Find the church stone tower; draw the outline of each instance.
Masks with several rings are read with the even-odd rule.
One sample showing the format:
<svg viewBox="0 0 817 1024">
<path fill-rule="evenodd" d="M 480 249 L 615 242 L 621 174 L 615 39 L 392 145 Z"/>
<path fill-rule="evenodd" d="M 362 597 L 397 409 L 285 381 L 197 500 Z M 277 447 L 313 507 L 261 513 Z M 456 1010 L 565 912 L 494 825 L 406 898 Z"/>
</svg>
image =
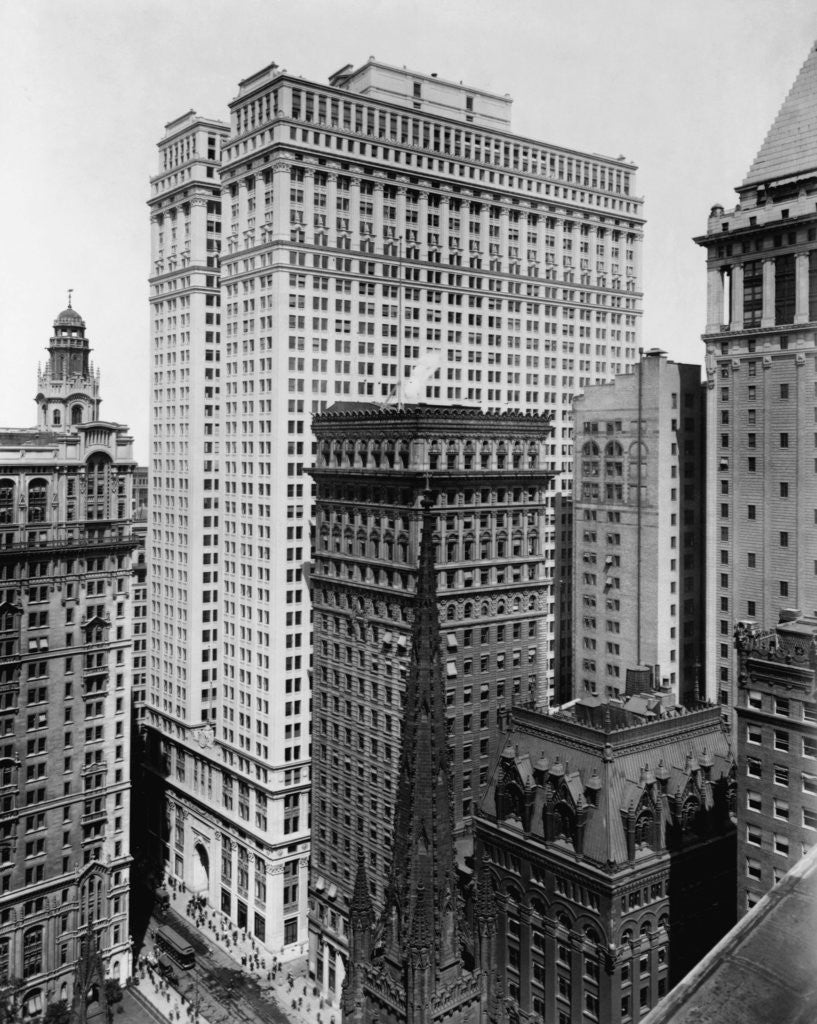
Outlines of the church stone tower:
<svg viewBox="0 0 817 1024">
<path fill-rule="evenodd" d="M 423 524 L 407 686 L 392 859 L 384 909 L 377 927 L 368 897 L 364 861 L 360 858 L 350 916 L 350 954 L 342 1001 L 344 1024 L 429 1024 L 444 1020 L 449 1024 L 487 1024 L 488 999 L 482 973 L 467 971 L 462 956 L 460 937 L 461 917 L 454 852 L 450 773 L 434 561 L 435 517 L 427 501 L 423 513 Z"/>
<path fill-rule="evenodd" d="M 38 426 L 49 429 L 68 429 L 79 424 L 96 421 L 99 417 L 99 376 L 89 361 L 90 349 L 84 320 L 72 306 L 69 291 L 69 305 L 56 318 L 53 325 L 53 333 L 48 346 L 49 361 L 38 375 L 38 392 L 36 399 L 38 410 Z"/>
</svg>

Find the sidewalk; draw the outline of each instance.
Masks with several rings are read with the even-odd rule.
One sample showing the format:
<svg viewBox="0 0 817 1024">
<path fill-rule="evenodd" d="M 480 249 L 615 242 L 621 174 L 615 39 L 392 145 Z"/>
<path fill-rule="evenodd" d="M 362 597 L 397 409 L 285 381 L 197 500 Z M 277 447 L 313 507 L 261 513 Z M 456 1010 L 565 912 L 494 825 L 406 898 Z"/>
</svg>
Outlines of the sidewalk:
<svg viewBox="0 0 817 1024">
<path fill-rule="evenodd" d="M 144 963 L 141 961 L 137 969 L 138 985 L 133 990 L 150 1003 L 166 1021 L 192 1022 L 194 1018 L 193 1009 L 188 1001 L 182 998 L 179 993 L 158 977 L 154 970 L 152 979 Z M 196 1020 L 197 1024 L 212 1024 L 200 1011 Z"/>
<path fill-rule="evenodd" d="M 189 892 L 183 891 L 180 885 L 169 880 L 167 890 L 172 909 L 200 932 L 202 938 L 225 953 L 239 970 L 257 981 L 264 999 L 271 1002 L 273 998 L 291 1024 L 341 1024 L 340 1000 L 330 1001 L 315 994 L 317 988 L 308 975 L 306 943 L 302 945 L 300 955 L 285 962 L 267 951 L 254 937 L 239 929 L 220 911 L 205 903 L 196 905 Z"/>
</svg>

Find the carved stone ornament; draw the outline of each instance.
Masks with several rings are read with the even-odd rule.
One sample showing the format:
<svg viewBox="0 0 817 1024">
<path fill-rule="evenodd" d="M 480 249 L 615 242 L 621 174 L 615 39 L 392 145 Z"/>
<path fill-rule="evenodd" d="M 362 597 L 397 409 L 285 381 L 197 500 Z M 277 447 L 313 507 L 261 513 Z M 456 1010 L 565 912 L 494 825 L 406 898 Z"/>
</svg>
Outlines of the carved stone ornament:
<svg viewBox="0 0 817 1024">
<path fill-rule="evenodd" d="M 196 731 L 195 736 L 196 741 L 200 747 L 207 749 L 213 747 L 215 742 L 215 732 L 211 726 L 207 726 Z"/>
</svg>

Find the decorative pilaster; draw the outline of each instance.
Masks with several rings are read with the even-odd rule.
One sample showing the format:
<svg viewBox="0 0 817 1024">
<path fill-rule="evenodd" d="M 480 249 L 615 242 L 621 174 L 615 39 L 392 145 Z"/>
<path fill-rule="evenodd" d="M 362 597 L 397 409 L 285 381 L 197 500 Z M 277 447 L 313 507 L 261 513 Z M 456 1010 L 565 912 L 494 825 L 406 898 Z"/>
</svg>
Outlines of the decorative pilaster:
<svg viewBox="0 0 817 1024">
<path fill-rule="evenodd" d="M 795 255 L 795 311 L 794 324 L 807 323 L 809 319 L 810 296 L 809 291 L 809 252 L 802 252 Z"/>
<path fill-rule="evenodd" d="M 772 256 L 763 260 L 762 267 L 762 311 L 760 324 L 761 328 L 774 326 L 775 322 L 775 260 Z"/>
</svg>

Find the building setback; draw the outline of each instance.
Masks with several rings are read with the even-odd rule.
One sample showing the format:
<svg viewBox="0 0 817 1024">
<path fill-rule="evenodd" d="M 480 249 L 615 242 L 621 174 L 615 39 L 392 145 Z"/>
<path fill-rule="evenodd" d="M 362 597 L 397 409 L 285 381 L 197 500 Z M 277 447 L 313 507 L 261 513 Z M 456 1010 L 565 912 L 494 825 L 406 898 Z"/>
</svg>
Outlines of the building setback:
<svg viewBox="0 0 817 1024">
<path fill-rule="evenodd" d="M 704 628 L 703 579 L 705 526 L 704 462 L 705 426 L 704 392 L 698 366 L 671 362 L 661 350 L 647 351 L 632 374 L 617 376 L 613 383 L 590 387 L 574 403 L 577 456 L 574 471 L 574 540 L 573 629 L 576 696 L 599 693 L 611 696 L 647 687 L 668 688 L 679 702 L 695 699 L 702 669 Z M 628 687 L 628 670 L 637 670 Z"/>
<path fill-rule="evenodd" d="M 457 835 L 465 833 L 473 804 L 487 784 L 490 763 L 496 752 L 502 714 L 513 705 L 548 706 L 538 667 L 549 659 L 548 613 L 553 594 L 544 559 L 544 539 L 548 533 L 549 442 L 552 429 L 548 415 L 488 414 L 475 408 L 340 402 L 312 420 L 317 441 L 314 550 L 310 581 L 314 619 L 312 860 L 310 934 L 310 968 L 327 991 L 340 991 L 348 942 L 344 931 L 354 883 L 352 868 L 356 847 L 364 852 L 372 906 L 382 909 L 392 852 L 390 828 L 396 799 L 400 725 L 417 580 L 422 501 L 432 492 L 438 609 L 444 638 L 445 707 L 452 761 L 453 826 Z"/>
<path fill-rule="evenodd" d="M 509 1019 L 558 1022 L 601 1021 L 610 1024 L 639 1021 L 734 922 L 734 769 L 727 735 L 716 706 L 689 711 L 672 705 L 667 694 L 648 693 L 613 701 L 588 696 L 549 716 L 519 708 L 512 711 L 509 732 L 475 822 L 477 874 L 488 871 L 496 902 L 496 971 Z"/>
<path fill-rule="evenodd" d="M 813 47 L 743 183 L 737 189 L 739 204 L 728 212 L 719 204 L 711 209 L 706 235 L 695 240 L 707 250 L 708 306 L 705 340 L 708 393 L 707 491 L 708 501 L 706 588 L 706 686 L 709 699 L 719 699 L 731 720 L 737 703 L 737 667 L 731 641 L 734 622 L 751 618 L 767 630 L 777 622 L 780 608 L 798 608 L 809 615 L 817 612 L 817 567 L 813 539 L 817 524 L 817 345 L 814 340 L 817 323 L 817 166 L 815 112 L 817 105 L 817 50 Z"/>
<path fill-rule="evenodd" d="M 105 972 L 124 981 L 130 974 L 129 873 L 131 634 L 132 477 L 135 466 L 127 427 L 100 419 L 99 378 L 90 364 L 85 322 L 70 305 L 55 318 L 46 367 L 38 374 L 38 427 L 27 429 L 0 429 L 0 980 L 21 979 L 22 1019 L 38 1016 L 49 1003 L 71 998 L 81 943 L 99 948 Z"/>
<path fill-rule="evenodd" d="M 156 738 L 156 778 L 172 809 L 167 866 L 275 949 L 294 954 L 305 939 L 310 770 L 310 610 L 302 570 L 308 551 L 313 498 L 307 473 L 313 457 L 309 418 L 335 401 L 384 401 L 421 362 L 433 373 L 417 397 L 436 404 L 474 403 L 486 411 L 553 411 L 556 429 L 549 458 L 551 472 L 570 473 L 572 395 L 631 366 L 638 346 L 642 220 L 633 164 L 543 144 L 510 134 L 510 99 L 372 61 L 356 69 L 346 66 L 322 86 L 269 66 L 242 81 L 230 108 L 230 128 L 189 114 L 170 124 L 160 146 L 161 171 L 152 181 L 154 335 L 150 561 L 152 641 L 148 720 Z M 556 636 L 539 672 L 549 700 L 555 696 Z M 542 538 L 546 573 L 553 576 L 555 538 Z"/>
<path fill-rule="evenodd" d="M 800 617 L 793 611 L 785 613 L 773 630 L 764 630 L 748 620 L 737 624 L 735 638 L 739 664 L 737 720 L 738 783 L 737 794 L 738 838 L 738 916 L 752 908 L 817 841 L 817 617 Z"/>
</svg>

